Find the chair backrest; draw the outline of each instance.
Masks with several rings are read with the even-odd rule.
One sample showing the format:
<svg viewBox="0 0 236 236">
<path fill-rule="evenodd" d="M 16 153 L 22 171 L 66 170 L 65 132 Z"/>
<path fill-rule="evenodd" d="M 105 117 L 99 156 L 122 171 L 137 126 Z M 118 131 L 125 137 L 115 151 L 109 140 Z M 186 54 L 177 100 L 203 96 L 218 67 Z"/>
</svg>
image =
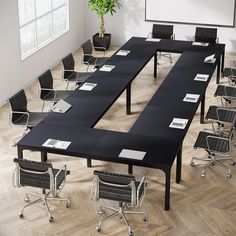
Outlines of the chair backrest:
<svg viewBox="0 0 236 236">
<path fill-rule="evenodd" d="M 84 43 L 82 44 L 82 48 L 84 56 L 83 61 L 86 62 L 90 60 L 92 56 L 93 47 L 92 46 L 91 40 L 90 39 L 88 40 Z"/>
<path fill-rule="evenodd" d="M 157 24 L 153 24 L 152 35 L 153 38 L 168 39 L 172 39 L 173 33 L 173 25 L 167 25 Z"/>
<path fill-rule="evenodd" d="M 26 95 L 23 89 L 21 89 L 18 93 L 13 96 L 8 100 L 10 104 L 11 108 L 14 113 L 14 111 L 21 112 L 27 112 L 27 100 Z M 23 115 L 21 114 L 13 113 L 11 117 L 12 124 L 13 123 L 14 123 Z"/>
<path fill-rule="evenodd" d="M 217 37 L 217 28 L 210 28 L 200 27 L 196 27 L 195 36 L 195 41 L 198 42 L 215 43 L 216 43 Z"/>
<path fill-rule="evenodd" d="M 47 71 L 43 73 L 43 74 L 38 77 L 38 80 L 41 88 L 44 89 L 53 89 L 53 78 L 50 70 L 47 70 Z M 46 98 L 48 96 L 53 92 L 49 90 L 41 90 L 40 97 L 42 99 Z"/>
<path fill-rule="evenodd" d="M 13 185 L 19 187 L 24 186 L 28 186 L 47 189 L 53 189 L 54 183 L 53 173 L 53 169 L 51 164 L 39 162 L 23 159 L 14 158 L 14 160 L 13 160 L 16 164 L 16 168 L 14 172 L 15 176 L 13 176 Z"/>
<path fill-rule="evenodd" d="M 122 202 L 126 202 L 130 203 L 133 205 L 137 204 L 136 203 L 136 194 L 135 177 L 133 176 L 117 174 L 99 171 L 94 171 L 95 179 L 94 178 L 95 185 L 94 190 L 95 188 L 94 195 L 96 196 L 93 198 L 97 200 L 101 198 Z"/>
<path fill-rule="evenodd" d="M 74 70 L 75 64 L 75 63 L 72 53 L 68 54 L 67 56 L 62 59 L 62 63 L 63 63 L 64 70 Z"/>
</svg>

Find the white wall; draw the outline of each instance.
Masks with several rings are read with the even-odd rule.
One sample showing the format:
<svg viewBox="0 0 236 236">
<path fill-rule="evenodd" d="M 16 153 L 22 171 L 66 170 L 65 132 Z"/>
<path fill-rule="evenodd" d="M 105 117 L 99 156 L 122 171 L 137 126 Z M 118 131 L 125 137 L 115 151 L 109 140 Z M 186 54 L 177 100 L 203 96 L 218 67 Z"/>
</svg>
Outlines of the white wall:
<svg viewBox="0 0 236 236">
<path fill-rule="evenodd" d="M 21 62 L 20 53 L 19 33 L 18 24 L 18 9 L 17 0 L 4 1 L 6 0 L 0 2 L 0 28 L 1 32 L 0 43 L 0 50 L 1 54 L 0 59 L 0 105 L 3 105 L 7 99 L 21 89 L 27 86 L 34 81 L 37 76 L 60 61 L 60 59 L 68 53 L 74 51 L 79 48 L 84 39 L 85 33 L 85 17 L 84 12 L 85 4 L 83 0 L 70 0 L 70 31 L 45 47 L 41 49 Z"/>
<path fill-rule="evenodd" d="M 135 36 L 147 36 L 150 31 L 151 31 L 153 22 L 145 22 L 145 0 L 121 0 L 122 8 L 115 13 L 112 17 L 109 15 L 105 17 L 105 22 L 106 32 L 112 33 L 112 44 L 119 46 L 125 43 L 130 37 Z M 221 42 L 226 44 L 226 51 L 236 53 L 236 28 L 218 28 L 218 35 Z M 174 28 L 176 39 L 189 39 L 194 35 L 195 31 L 195 25 L 190 25 L 174 24 Z M 95 14 L 91 12 L 86 8 L 86 18 L 87 26 L 86 35 L 88 39 L 90 37 L 98 31 L 98 27 L 99 23 Z M 165 13 L 168 14 L 168 12 Z"/>
</svg>

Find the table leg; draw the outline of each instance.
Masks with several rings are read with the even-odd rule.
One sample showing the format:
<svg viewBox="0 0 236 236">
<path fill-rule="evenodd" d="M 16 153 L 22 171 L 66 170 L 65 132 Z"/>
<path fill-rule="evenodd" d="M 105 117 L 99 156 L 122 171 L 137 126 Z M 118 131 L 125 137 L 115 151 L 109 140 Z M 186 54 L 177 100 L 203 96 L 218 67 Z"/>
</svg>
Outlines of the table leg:
<svg viewBox="0 0 236 236">
<path fill-rule="evenodd" d="M 47 152 L 41 152 L 41 162 L 46 162 L 47 160 Z"/>
<path fill-rule="evenodd" d="M 221 67 L 220 69 L 221 65 L 221 58 L 220 58 L 218 63 L 217 66 L 217 75 L 216 82 L 218 85 L 220 81 L 220 77 Z"/>
<path fill-rule="evenodd" d="M 170 169 L 166 171 L 165 172 L 166 177 L 165 190 L 165 210 L 169 210 L 170 204 L 170 177 L 171 177 L 170 173 Z"/>
<path fill-rule="evenodd" d="M 92 162 L 90 158 L 89 160 L 87 157 L 87 167 L 91 167 L 92 166 Z"/>
<path fill-rule="evenodd" d="M 181 143 L 181 147 L 179 151 L 178 152 L 176 162 L 176 183 L 180 183 L 181 179 L 181 175 L 182 161 L 182 145 Z"/>
<path fill-rule="evenodd" d="M 154 55 L 154 78 L 158 77 L 157 76 L 157 51 Z"/>
<path fill-rule="evenodd" d="M 204 123 L 204 119 L 205 107 L 205 94 L 204 94 L 201 101 L 201 106 L 200 119 L 200 123 L 203 124 Z"/>
<path fill-rule="evenodd" d="M 17 147 L 17 154 L 19 159 L 23 159 L 23 149 L 18 146 Z"/>
<path fill-rule="evenodd" d="M 131 114 L 131 83 L 129 83 L 128 87 L 126 89 L 126 114 L 129 115 Z"/>
<path fill-rule="evenodd" d="M 133 165 L 128 165 L 128 173 L 131 174 L 133 173 Z"/>
<path fill-rule="evenodd" d="M 221 61 L 222 59 L 221 64 L 221 73 L 223 73 L 224 69 L 225 53 L 225 49 L 222 53 L 222 57 Z"/>
</svg>

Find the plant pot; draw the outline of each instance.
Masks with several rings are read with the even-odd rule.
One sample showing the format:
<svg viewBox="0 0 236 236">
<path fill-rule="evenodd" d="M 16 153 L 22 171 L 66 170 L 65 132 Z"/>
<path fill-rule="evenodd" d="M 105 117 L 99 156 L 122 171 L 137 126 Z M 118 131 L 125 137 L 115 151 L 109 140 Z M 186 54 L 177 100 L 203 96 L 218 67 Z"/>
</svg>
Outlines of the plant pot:
<svg viewBox="0 0 236 236">
<path fill-rule="evenodd" d="M 94 35 L 93 38 L 93 44 L 96 51 L 105 51 L 101 49 L 96 49 L 96 47 L 103 47 L 107 49 L 105 50 L 108 50 L 110 46 L 111 36 L 111 34 L 105 34 L 104 37 L 99 37 L 99 34 L 98 33 Z"/>
</svg>

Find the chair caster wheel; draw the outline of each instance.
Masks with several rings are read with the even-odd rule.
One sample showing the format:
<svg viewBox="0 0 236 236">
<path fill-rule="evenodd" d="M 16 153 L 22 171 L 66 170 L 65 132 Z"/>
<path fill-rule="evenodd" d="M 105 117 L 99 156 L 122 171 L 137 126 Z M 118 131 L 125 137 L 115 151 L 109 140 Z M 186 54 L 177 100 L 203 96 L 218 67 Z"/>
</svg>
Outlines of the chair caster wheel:
<svg viewBox="0 0 236 236">
<path fill-rule="evenodd" d="M 19 218 L 23 218 L 23 213 L 20 212 L 19 214 Z"/>
<path fill-rule="evenodd" d="M 24 201 L 27 203 L 29 203 L 29 198 L 25 198 Z"/>
<path fill-rule="evenodd" d="M 70 208 L 71 207 L 71 203 L 69 201 L 66 205 L 66 208 Z"/>
<path fill-rule="evenodd" d="M 191 168 L 192 167 L 196 166 L 195 165 L 195 164 L 192 160 L 190 163 Z"/>
<path fill-rule="evenodd" d="M 205 178 L 205 172 L 202 172 L 201 175 L 202 178 Z"/>
<path fill-rule="evenodd" d="M 227 178 L 231 178 L 232 176 L 229 172 L 227 175 Z"/>
<path fill-rule="evenodd" d="M 235 166 L 235 164 L 236 164 L 234 160 L 233 162 L 232 160 L 231 165 Z"/>
<path fill-rule="evenodd" d="M 96 225 L 96 231 L 99 232 L 101 231 L 101 226 L 100 225 Z"/>
<path fill-rule="evenodd" d="M 143 221 L 146 221 L 144 222 L 148 221 L 148 215 L 146 213 L 143 219 Z"/>
<path fill-rule="evenodd" d="M 50 224 L 51 223 L 54 222 L 54 218 L 51 216 L 49 219 Z"/>
<path fill-rule="evenodd" d="M 128 236 L 134 236 L 134 233 L 131 229 L 128 234 Z"/>
</svg>

